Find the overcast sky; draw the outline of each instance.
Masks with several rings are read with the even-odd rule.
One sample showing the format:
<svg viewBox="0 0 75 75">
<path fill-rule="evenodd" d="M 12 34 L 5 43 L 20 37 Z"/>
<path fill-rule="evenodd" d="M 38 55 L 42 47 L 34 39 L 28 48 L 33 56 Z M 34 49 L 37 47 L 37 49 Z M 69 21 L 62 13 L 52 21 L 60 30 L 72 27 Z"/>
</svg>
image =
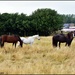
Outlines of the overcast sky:
<svg viewBox="0 0 75 75">
<path fill-rule="evenodd" d="M 44 8 L 49 8 L 57 11 L 57 13 L 62 14 L 75 14 L 75 1 L 0 1 L 0 13 L 7 13 L 5 12 L 10 13 L 20 13 L 18 14 L 23 13 L 29 15 L 33 13 L 31 12 L 33 12 L 39 8 L 39 9 Z"/>
</svg>

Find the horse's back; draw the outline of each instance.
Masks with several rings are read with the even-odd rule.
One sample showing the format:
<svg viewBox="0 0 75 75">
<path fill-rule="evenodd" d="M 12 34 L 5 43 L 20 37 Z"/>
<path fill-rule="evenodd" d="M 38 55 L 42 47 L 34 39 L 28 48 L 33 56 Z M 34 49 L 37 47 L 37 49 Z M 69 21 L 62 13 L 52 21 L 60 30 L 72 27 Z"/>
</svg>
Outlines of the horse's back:
<svg viewBox="0 0 75 75">
<path fill-rule="evenodd" d="M 59 34 L 55 35 L 54 35 L 52 39 L 54 40 L 58 40 L 60 36 L 59 35 Z"/>
<path fill-rule="evenodd" d="M 7 39 L 7 35 L 2 35 L 1 37 L 3 42 L 4 41 Z"/>
<path fill-rule="evenodd" d="M 66 38 L 67 38 L 64 34 L 60 34 L 59 37 L 59 42 L 63 42 L 61 43 L 66 42 Z"/>
<path fill-rule="evenodd" d="M 3 35 L 1 36 L 2 40 L 2 41 L 12 43 L 12 42 L 16 42 L 20 39 L 16 36 L 14 35 Z"/>
<path fill-rule="evenodd" d="M 23 42 L 27 40 L 28 39 L 24 37 L 20 37 L 20 38 Z"/>
</svg>

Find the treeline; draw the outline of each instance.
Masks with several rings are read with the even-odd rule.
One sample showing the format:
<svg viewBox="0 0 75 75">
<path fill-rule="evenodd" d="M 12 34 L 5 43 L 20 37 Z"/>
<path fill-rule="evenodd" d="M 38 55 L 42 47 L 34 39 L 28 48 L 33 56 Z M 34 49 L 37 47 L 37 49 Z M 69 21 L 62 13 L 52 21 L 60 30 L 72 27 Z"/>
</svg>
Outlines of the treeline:
<svg viewBox="0 0 75 75">
<path fill-rule="evenodd" d="M 36 34 L 38 34 L 42 36 L 47 36 L 58 30 L 62 28 L 63 24 L 64 23 L 65 23 L 66 16 L 65 15 L 61 15 L 57 13 L 57 11 L 50 9 L 38 9 L 31 14 L 32 15 L 27 16 L 26 14 L 22 13 L 21 14 L 15 13 L 4 13 L 0 14 L 0 35 L 5 34 L 16 34 L 22 36 L 28 36 Z"/>
<path fill-rule="evenodd" d="M 66 23 L 74 23 L 75 25 L 75 14 L 71 14 L 73 15 L 70 14 L 68 15 L 62 15 L 63 17 L 63 22 Z"/>
</svg>

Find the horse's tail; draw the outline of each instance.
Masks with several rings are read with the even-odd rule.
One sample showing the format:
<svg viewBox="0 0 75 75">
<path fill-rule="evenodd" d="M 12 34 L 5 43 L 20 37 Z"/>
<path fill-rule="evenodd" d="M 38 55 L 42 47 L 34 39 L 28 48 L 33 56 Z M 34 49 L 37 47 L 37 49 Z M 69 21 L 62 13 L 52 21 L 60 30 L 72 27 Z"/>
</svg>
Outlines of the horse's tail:
<svg viewBox="0 0 75 75">
<path fill-rule="evenodd" d="M 57 47 L 57 42 L 54 36 L 53 35 L 52 42 L 53 47 Z"/>
</svg>

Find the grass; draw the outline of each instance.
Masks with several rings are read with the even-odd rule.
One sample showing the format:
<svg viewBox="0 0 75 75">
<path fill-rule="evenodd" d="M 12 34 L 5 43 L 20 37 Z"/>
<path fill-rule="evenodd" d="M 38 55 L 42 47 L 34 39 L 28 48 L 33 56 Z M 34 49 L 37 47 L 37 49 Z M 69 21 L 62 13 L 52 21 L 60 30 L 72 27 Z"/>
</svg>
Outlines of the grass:
<svg viewBox="0 0 75 75">
<path fill-rule="evenodd" d="M 65 47 L 64 44 L 61 44 L 61 48 L 59 50 L 58 46 L 57 48 L 53 48 L 52 45 L 52 37 L 50 36 L 46 37 L 41 37 L 40 41 L 39 39 L 38 41 L 37 38 L 32 46 L 24 44 L 22 48 L 18 47 L 17 48 L 13 47 L 12 48 L 12 44 L 6 43 L 5 44 L 4 48 L 0 48 L 0 73 L 9 74 L 75 74 L 75 39 L 74 39 L 70 48 L 69 47 Z"/>
</svg>

